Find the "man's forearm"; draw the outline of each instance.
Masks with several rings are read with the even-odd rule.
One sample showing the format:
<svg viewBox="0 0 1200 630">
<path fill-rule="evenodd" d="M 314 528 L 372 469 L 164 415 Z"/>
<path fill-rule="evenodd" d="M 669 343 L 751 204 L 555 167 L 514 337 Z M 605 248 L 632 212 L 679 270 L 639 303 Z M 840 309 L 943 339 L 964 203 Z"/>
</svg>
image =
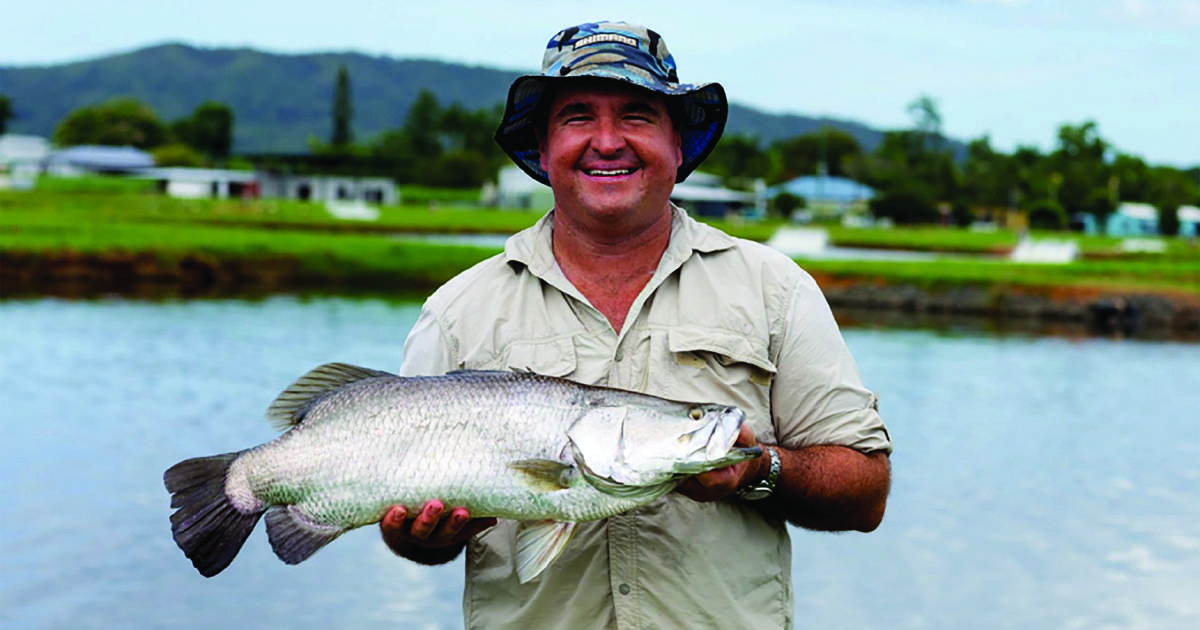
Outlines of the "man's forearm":
<svg viewBox="0 0 1200 630">
<path fill-rule="evenodd" d="M 827 531 L 871 531 L 878 527 L 883 517 L 890 485 L 890 461 L 884 452 L 864 453 L 842 446 L 820 445 L 792 450 L 777 447 L 781 460 L 781 469 L 776 489 L 771 497 L 763 502 L 765 509 L 774 511 L 789 522 L 807 529 Z"/>
</svg>

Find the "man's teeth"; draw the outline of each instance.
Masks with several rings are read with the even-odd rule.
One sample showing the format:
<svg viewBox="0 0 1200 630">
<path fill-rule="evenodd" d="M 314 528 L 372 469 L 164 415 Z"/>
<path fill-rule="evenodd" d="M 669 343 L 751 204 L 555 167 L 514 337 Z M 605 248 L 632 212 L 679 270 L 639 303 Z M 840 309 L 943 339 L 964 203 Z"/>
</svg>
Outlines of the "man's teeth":
<svg viewBox="0 0 1200 630">
<path fill-rule="evenodd" d="M 633 172 L 633 169 L 588 169 L 587 174 L 595 176 L 616 176 L 629 174 Z"/>
</svg>

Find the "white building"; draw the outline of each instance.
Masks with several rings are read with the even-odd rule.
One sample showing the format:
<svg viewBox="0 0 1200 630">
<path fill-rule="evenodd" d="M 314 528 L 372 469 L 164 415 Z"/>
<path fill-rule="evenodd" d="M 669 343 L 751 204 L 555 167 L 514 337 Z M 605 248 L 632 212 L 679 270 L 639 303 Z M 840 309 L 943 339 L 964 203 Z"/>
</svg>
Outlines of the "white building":
<svg viewBox="0 0 1200 630">
<path fill-rule="evenodd" d="M 503 208 L 546 211 L 552 208 L 554 203 L 552 191 L 549 187 L 535 180 L 514 164 L 500 169 L 493 199 L 482 199 L 485 204 Z"/>
<path fill-rule="evenodd" d="M 1178 235 L 1186 237 L 1200 237 L 1200 207 L 1188 205 L 1178 207 L 1177 216 L 1179 224 Z"/>
<path fill-rule="evenodd" d="M 305 201 L 330 202 L 356 202 L 374 205 L 399 205 L 399 191 L 393 180 L 385 177 L 362 177 L 331 175 L 310 175 L 288 174 L 262 171 L 257 173 L 261 196 L 265 198 L 281 198 Z"/>
<path fill-rule="evenodd" d="M 257 174 L 253 172 L 211 169 L 174 167 L 142 169 L 131 176 L 156 181 L 158 189 L 171 197 L 196 199 L 205 198 L 221 199 L 258 196 L 260 187 Z"/>
<path fill-rule="evenodd" d="M 0 188 L 29 189 L 33 187 L 37 176 L 42 171 L 42 164 L 49 155 L 51 150 L 48 140 L 37 136 L 6 134 L 0 136 Z"/>
</svg>

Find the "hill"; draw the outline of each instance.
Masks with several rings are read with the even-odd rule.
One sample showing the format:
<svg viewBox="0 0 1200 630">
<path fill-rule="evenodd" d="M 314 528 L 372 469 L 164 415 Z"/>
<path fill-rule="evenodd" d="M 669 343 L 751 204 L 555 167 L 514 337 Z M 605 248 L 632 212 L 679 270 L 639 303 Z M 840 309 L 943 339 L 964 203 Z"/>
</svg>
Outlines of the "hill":
<svg viewBox="0 0 1200 630">
<path fill-rule="evenodd" d="M 204 100 L 216 100 L 230 105 L 236 114 L 234 152 L 305 152 L 309 136 L 326 140 L 330 135 L 332 94 L 338 66 L 345 63 L 351 78 L 355 110 L 354 127 L 356 139 L 364 140 L 399 125 L 420 89 L 430 89 L 444 106 L 455 102 L 471 110 L 503 102 L 512 79 L 524 73 L 430 60 L 375 57 L 357 53 L 274 54 L 247 48 L 199 48 L 183 44 L 165 44 L 84 61 L 46 66 L 0 66 L 0 91 L 11 99 L 16 117 L 9 125 L 12 132 L 50 137 L 59 121 L 72 110 L 120 96 L 129 96 L 150 104 L 165 122 L 185 117 Z M 852 121 L 766 113 L 733 103 L 726 133 L 747 133 L 769 142 L 812 132 L 827 124 L 852 134 L 868 152 L 880 144 L 882 132 Z"/>
</svg>

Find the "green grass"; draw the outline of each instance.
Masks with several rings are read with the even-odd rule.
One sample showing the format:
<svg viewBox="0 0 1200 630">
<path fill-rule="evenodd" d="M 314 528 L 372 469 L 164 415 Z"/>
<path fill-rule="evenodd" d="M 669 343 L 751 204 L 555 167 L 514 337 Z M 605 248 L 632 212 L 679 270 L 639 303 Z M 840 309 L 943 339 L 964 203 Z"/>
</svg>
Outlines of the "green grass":
<svg viewBox="0 0 1200 630">
<path fill-rule="evenodd" d="M 440 245 L 397 240 L 396 232 L 512 233 L 533 224 L 543 213 L 443 205 L 384 207 L 377 222 L 337 220 L 319 204 L 278 200 L 232 201 L 172 199 L 153 193 L 93 181 L 73 186 L 60 184 L 34 191 L 0 191 L 0 251 L 27 253 L 103 253 L 150 254 L 169 261 L 192 255 L 245 260 L 283 259 L 296 261 L 305 274 L 334 278 L 401 278 L 437 283 L 494 253 L 495 249 Z M 1065 265 L 1016 264 L 1001 260 L 885 261 L 802 260 L 804 269 L 837 277 L 873 279 L 937 288 L 990 285 L 1100 287 L 1123 290 L 1194 292 L 1200 296 L 1200 250 L 1183 239 L 1167 239 L 1168 250 L 1161 254 L 1122 254 L 1118 239 L 1038 233 L 1042 238 L 1075 238 L 1088 258 Z M 830 228 L 830 238 L 836 245 L 952 252 L 990 252 L 1010 250 L 1017 238 L 1013 232 L 974 232 L 941 228 L 872 230 Z M 767 239 L 780 224 L 713 222 L 734 235 L 761 241 Z"/>
</svg>

